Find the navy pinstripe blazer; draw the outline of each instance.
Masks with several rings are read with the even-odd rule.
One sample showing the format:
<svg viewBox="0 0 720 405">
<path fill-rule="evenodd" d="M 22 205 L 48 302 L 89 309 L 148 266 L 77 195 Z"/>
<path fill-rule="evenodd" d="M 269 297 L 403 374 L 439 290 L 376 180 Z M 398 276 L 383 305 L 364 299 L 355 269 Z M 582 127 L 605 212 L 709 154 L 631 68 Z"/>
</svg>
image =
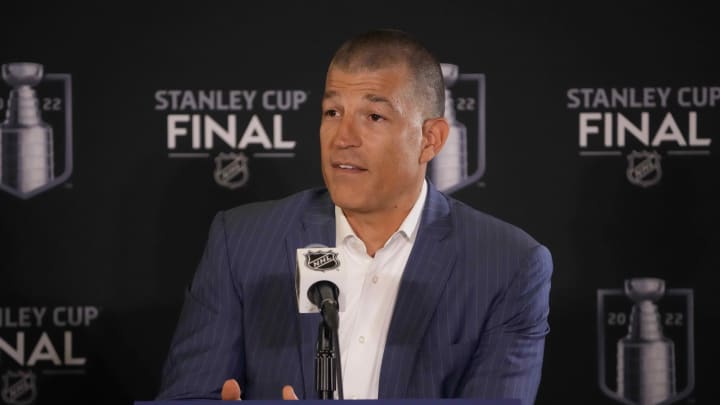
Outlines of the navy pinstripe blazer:
<svg viewBox="0 0 720 405">
<path fill-rule="evenodd" d="M 402 278 L 382 360 L 379 398 L 435 398 L 440 397 L 521 398 L 524 404 L 533 403 L 540 380 L 545 337 L 549 330 L 547 321 L 552 260 L 548 250 L 518 228 L 473 209 L 436 191 L 430 184 L 418 235 Z M 294 283 L 296 249 L 314 243 L 335 246 L 334 207 L 325 189 L 312 189 L 275 201 L 250 204 L 216 214 L 204 254 L 189 289 L 165 365 L 158 399 L 219 398 L 220 387 L 227 378 L 238 379 L 245 399 L 280 399 L 283 384 L 291 384 L 300 398 L 317 399 L 314 384 L 314 357 L 320 314 L 298 314 Z"/>
</svg>

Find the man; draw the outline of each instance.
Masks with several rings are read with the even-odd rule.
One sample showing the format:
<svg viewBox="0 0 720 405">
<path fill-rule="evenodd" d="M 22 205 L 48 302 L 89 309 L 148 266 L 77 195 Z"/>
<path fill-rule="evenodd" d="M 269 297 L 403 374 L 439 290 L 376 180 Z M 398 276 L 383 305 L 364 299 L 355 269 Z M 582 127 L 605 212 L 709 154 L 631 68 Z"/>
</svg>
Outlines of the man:
<svg viewBox="0 0 720 405">
<path fill-rule="evenodd" d="M 189 290 L 164 371 L 160 398 L 219 398 L 222 384 L 225 399 L 271 399 L 280 397 L 314 399 L 314 357 L 320 314 L 298 314 L 294 281 L 296 249 L 315 244 L 337 247 L 345 259 L 341 270 L 348 273 L 347 310 L 341 314 L 339 330 L 345 398 L 425 398 L 442 397 L 521 398 L 526 405 L 534 401 L 541 374 L 552 264 L 549 251 L 520 229 L 477 211 L 438 192 L 425 178 L 427 164 L 441 150 L 449 131 L 444 112 L 444 85 L 438 62 L 421 44 L 403 32 L 379 29 L 349 40 L 336 52 L 327 73 L 320 132 L 322 171 L 327 189 L 307 190 L 278 201 L 250 204 L 218 214 L 212 224 L 207 248 Z"/>
</svg>

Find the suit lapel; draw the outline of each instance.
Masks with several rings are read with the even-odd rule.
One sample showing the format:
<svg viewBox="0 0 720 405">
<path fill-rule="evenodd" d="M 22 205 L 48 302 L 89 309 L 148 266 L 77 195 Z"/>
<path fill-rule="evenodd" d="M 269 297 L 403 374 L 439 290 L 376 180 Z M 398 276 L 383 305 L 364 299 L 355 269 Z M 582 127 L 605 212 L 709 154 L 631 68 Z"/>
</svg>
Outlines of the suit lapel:
<svg viewBox="0 0 720 405">
<path fill-rule="evenodd" d="M 335 246 L 335 230 L 334 207 L 327 193 L 320 196 L 313 194 L 301 218 L 302 225 L 289 232 L 286 241 L 286 250 L 289 260 L 291 274 L 294 280 L 296 271 L 296 249 L 306 247 L 312 244 L 321 244 L 327 246 Z M 313 399 L 317 397 L 314 378 L 315 346 L 318 334 L 318 329 L 321 319 L 320 314 L 298 314 L 299 342 L 300 342 L 299 351 L 303 382 L 303 392 L 296 392 L 301 399 Z"/>
<path fill-rule="evenodd" d="M 379 398 L 401 398 L 407 396 L 408 386 L 418 350 L 454 265 L 456 257 L 454 239 L 450 236 L 451 224 L 448 201 L 429 183 L 428 194 L 416 240 L 404 271 L 399 289 L 389 330 L 382 362 L 379 391 Z"/>
</svg>

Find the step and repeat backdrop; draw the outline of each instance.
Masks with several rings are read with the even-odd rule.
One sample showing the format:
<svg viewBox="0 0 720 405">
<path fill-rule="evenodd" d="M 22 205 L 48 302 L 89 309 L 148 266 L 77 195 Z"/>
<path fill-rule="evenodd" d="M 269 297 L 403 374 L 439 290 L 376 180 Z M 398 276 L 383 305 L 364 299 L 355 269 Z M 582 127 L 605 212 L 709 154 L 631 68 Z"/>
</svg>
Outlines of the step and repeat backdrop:
<svg viewBox="0 0 720 405">
<path fill-rule="evenodd" d="M 719 292 L 720 198 L 720 61 L 716 53 L 720 31 L 712 13 L 697 6 L 611 3 L 567 7 L 494 7 L 469 3 L 447 3 L 426 7 L 366 2 L 346 3 L 194 2 L 178 5 L 140 4 L 101 8 L 95 5 L 3 6 L 0 38 L 0 404 L 123 404 L 154 398 L 185 290 L 201 256 L 213 214 L 244 203 L 281 197 L 321 183 L 318 132 L 325 70 L 334 50 L 348 37 L 371 28 L 394 27 L 413 33 L 436 54 L 444 66 L 453 134 L 448 144 L 457 154 L 440 156 L 427 175 L 442 190 L 476 208 L 522 227 L 551 250 L 555 266 L 543 377 L 537 403 L 630 404 L 649 403 L 717 404 L 720 349 L 713 329 L 720 320 Z M 639 392 L 639 380 L 654 381 L 654 392 Z M 629 329 L 631 317 L 639 317 L 644 327 Z"/>
</svg>

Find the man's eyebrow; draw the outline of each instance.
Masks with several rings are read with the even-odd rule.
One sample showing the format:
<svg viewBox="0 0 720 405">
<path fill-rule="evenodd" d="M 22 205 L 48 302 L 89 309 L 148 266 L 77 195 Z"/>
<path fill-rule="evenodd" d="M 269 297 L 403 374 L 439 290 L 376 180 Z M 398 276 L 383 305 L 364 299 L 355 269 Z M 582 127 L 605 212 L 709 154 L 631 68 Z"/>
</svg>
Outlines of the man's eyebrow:
<svg viewBox="0 0 720 405">
<path fill-rule="evenodd" d="M 381 103 L 385 104 L 392 109 L 396 111 L 397 111 L 397 109 L 395 105 L 386 97 L 374 94 L 367 94 L 364 98 L 369 101 L 373 103 Z"/>
<path fill-rule="evenodd" d="M 368 101 L 372 103 L 380 103 L 385 104 L 393 110 L 397 111 L 396 107 L 389 98 L 375 94 L 369 93 L 364 96 L 363 98 Z M 331 99 L 339 96 L 337 91 L 333 90 L 324 91 L 323 100 Z"/>
</svg>

